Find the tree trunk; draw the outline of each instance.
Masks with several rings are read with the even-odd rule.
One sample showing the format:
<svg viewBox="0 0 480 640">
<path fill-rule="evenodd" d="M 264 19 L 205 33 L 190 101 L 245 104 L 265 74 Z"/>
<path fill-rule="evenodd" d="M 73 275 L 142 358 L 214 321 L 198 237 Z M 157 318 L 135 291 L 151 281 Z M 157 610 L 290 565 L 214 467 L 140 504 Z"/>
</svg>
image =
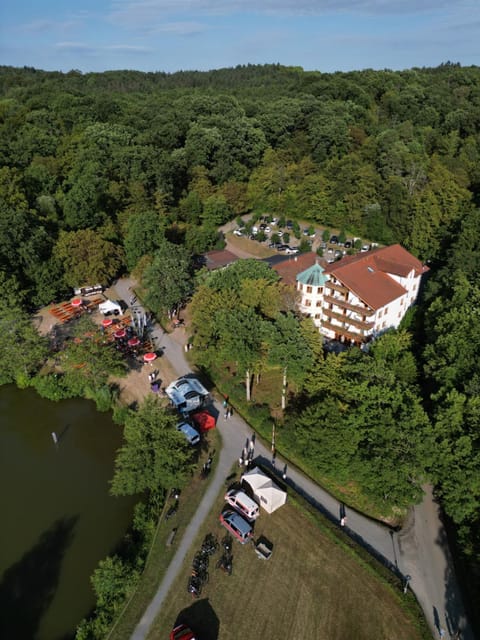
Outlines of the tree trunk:
<svg viewBox="0 0 480 640">
<path fill-rule="evenodd" d="M 286 398 L 287 378 L 287 367 L 285 367 L 283 371 L 283 376 L 282 393 L 282 397 L 281 404 L 282 410 L 285 410 L 286 406 Z"/>
<path fill-rule="evenodd" d="M 251 399 L 251 374 L 249 369 L 247 369 L 246 372 L 246 399 L 248 403 Z"/>
</svg>

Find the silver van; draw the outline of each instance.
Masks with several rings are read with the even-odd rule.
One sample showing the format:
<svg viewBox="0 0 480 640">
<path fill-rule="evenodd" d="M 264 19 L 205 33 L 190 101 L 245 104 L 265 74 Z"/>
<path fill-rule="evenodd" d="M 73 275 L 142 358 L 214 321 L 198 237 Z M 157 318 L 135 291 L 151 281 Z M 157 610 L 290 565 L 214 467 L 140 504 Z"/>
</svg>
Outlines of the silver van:
<svg viewBox="0 0 480 640">
<path fill-rule="evenodd" d="M 220 515 L 219 519 L 221 524 L 242 544 L 248 543 L 253 534 L 253 530 L 251 525 L 235 511 L 226 508 Z"/>
<path fill-rule="evenodd" d="M 231 489 L 227 492 L 224 498 L 226 502 L 243 516 L 250 521 L 254 521 L 259 515 L 259 505 L 247 495 L 244 491 Z"/>
</svg>

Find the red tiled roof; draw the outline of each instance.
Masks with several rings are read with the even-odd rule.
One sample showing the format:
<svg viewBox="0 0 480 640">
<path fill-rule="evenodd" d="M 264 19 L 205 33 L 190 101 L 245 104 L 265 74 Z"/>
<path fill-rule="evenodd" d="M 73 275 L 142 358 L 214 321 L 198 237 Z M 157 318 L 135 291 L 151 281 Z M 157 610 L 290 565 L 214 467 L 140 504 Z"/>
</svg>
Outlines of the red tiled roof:
<svg viewBox="0 0 480 640">
<path fill-rule="evenodd" d="M 406 289 L 387 274 L 392 274 L 405 277 L 414 269 L 416 277 L 429 270 L 420 261 L 398 244 L 387 247 L 375 249 L 367 253 L 361 253 L 354 256 L 347 256 L 338 262 L 327 265 L 326 274 L 333 276 L 346 286 L 364 302 L 374 309 L 378 309 L 405 294 Z"/>
<path fill-rule="evenodd" d="M 206 261 L 205 265 L 207 269 L 212 270 L 230 265 L 231 264 L 239 259 L 238 257 L 230 251 L 225 249 L 226 250 L 215 250 L 207 252 L 204 255 Z"/>
<path fill-rule="evenodd" d="M 317 259 L 319 264 L 324 267 L 326 263 L 314 252 L 309 252 L 307 253 L 302 253 L 290 256 L 283 261 L 272 266 L 272 267 L 278 274 L 281 279 L 285 284 L 294 285 L 296 284 L 296 276 L 303 271 L 314 264 Z"/>
</svg>

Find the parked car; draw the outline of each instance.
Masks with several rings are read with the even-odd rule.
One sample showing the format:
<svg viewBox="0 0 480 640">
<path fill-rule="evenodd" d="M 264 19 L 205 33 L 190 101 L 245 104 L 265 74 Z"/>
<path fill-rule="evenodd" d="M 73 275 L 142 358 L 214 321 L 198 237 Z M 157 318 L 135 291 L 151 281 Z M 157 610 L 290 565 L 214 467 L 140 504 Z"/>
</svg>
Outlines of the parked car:
<svg viewBox="0 0 480 640">
<path fill-rule="evenodd" d="M 338 236 L 334 235 L 332 235 L 330 239 L 330 243 L 333 244 L 337 244 L 338 242 Z"/>
<path fill-rule="evenodd" d="M 285 251 L 286 254 L 298 254 L 299 252 L 299 251 L 298 247 L 290 247 L 290 246 L 286 248 Z"/>
<path fill-rule="evenodd" d="M 242 544 L 249 542 L 253 534 L 252 526 L 241 516 L 235 511 L 230 509 L 226 509 L 221 514 L 219 518 L 221 524 Z"/>
<path fill-rule="evenodd" d="M 290 248 L 289 245 L 283 244 L 281 244 L 277 246 L 277 251 L 282 252 L 286 251 L 287 248 Z"/>
<path fill-rule="evenodd" d="M 193 446 L 200 442 L 200 435 L 196 429 L 186 422 L 182 422 L 178 423 L 176 427 L 178 431 L 182 432 L 186 438 L 189 443 Z"/>
<path fill-rule="evenodd" d="M 344 243 L 344 247 L 347 249 L 350 249 L 352 246 L 352 242 L 348 240 Z"/>
<path fill-rule="evenodd" d="M 268 248 L 273 249 L 279 249 L 279 247 L 283 246 L 280 243 L 270 243 L 268 246 Z"/>
<path fill-rule="evenodd" d="M 239 236 L 243 236 L 244 234 L 245 229 L 243 228 L 238 228 L 233 231 L 233 233 L 234 235 Z"/>
<path fill-rule="evenodd" d="M 293 221 L 289 220 L 288 220 L 285 225 L 287 229 L 292 230 L 293 228 Z"/>
<path fill-rule="evenodd" d="M 254 521 L 259 515 L 259 505 L 247 495 L 244 491 L 232 489 L 225 494 L 225 501 L 245 518 L 250 521 Z"/>
<path fill-rule="evenodd" d="M 369 245 L 366 244 L 361 247 L 361 252 L 366 252 L 370 250 L 370 245 Z"/>
<path fill-rule="evenodd" d="M 170 633 L 170 640 L 195 640 L 196 636 L 189 627 L 183 624 L 180 624 L 173 629 Z"/>
</svg>

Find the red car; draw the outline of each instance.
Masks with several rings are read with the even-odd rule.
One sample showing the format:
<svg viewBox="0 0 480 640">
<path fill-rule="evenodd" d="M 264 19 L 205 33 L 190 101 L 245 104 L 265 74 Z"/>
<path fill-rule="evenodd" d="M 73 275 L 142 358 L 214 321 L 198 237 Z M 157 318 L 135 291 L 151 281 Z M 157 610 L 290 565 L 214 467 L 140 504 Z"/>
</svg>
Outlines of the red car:
<svg viewBox="0 0 480 640">
<path fill-rule="evenodd" d="M 182 624 L 177 626 L 171 631 L 170 636 L 170 640 L 199 640 L 188 626 Z"/>
</svg>

